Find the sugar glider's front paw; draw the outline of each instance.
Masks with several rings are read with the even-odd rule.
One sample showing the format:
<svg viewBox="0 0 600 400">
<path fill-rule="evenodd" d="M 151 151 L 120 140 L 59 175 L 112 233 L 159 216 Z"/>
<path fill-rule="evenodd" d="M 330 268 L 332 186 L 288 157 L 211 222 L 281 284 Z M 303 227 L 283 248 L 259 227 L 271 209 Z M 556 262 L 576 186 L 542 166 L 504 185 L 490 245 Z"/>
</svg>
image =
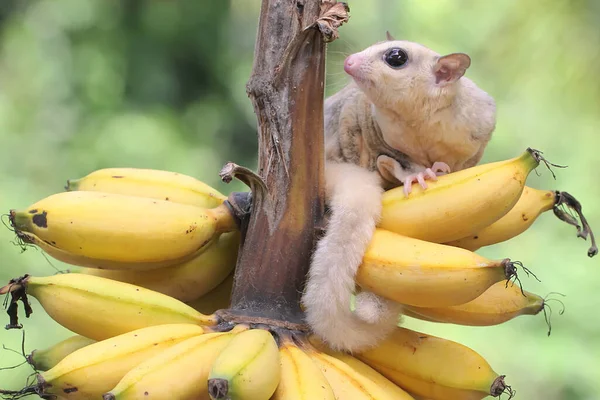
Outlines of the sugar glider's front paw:
<svg viewBox="0 0 600 400">
<path fill-rule="evenodd" d="M 426 181 L 427 179 L 431 180 L 436 181 L 438 176 L 443 175 L 450 172 L 450 167 L 446 163 L 440 162 L 435 162 L 431 168 L 427 168 L 423 171 L 410 175 L 402 180 L 405 197 L 411 193 L 412 189 L 412 184 L 417 181 L 424 190 L 428 188 Z"/>
<path fill-rule="evenodd" d="M 432 171 L 438 176 L 450 173 L 451 171 L 450 167 L 445 163 L 443 162 L 434 162 L 431 168 L 429 169 Z"/>
<path fill-rule="evenodd" d="M 386 300 L 370 292 L 361 292 L 356 295 L 354 313 L 357 317 L 366 322 L 372 324 L 378 324 L 389 312 Z"/>
</svg>

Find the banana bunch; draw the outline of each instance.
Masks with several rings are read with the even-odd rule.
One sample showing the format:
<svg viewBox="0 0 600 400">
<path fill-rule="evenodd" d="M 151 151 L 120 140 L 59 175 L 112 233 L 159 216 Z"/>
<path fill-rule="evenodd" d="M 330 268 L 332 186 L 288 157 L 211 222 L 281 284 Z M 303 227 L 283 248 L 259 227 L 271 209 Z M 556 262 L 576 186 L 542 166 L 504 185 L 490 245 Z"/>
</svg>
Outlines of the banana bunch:
<svg viewBox="0 0 600 400">
<path fill-rule="evenodd" d="M 383 207 L 380 228 L 414 238 L 439 243 L 449 242 L 471 235 L 496 221 L 506 214 L 519 200 L 529 173 L 538 166 L 541 159 L 539 152 L 529 149 L 520 156 L 509 160 L 484 164 L 439 177 L 436 181 L 429 183 L 426 191 L 414 184 L 410 196 L 406 198 L 402 186 L 388 191 L 383 195 Z"/>
<path fill-rule="evenodd" d="M 480 399 L 488 395 L 498 396 L 511 390 L 504 382 L 504 376 L 498 375 L 480 355 L 457 343 L 401 328 L 377 347 L 353 356 L 330 350 L 315 337 L 307 337 L 298 332 L 252 328 L 246 324 L 224 325 L 213 331 L 190 323 L 149 326 L 99 341 L 67 347 L 61 344 L 56 344 L 55 363 L 46 370 L 37 370 L 34 384 L 22 390 L 20 394 L 35 393 L 42 396 L 69 399 L 139 400 L 143 399 L 212 400 L 330 400 L 339 399 L 412 400 L 414 395 L 443 400 L 466 399 Z"/>
<path fill-rule="evenodd" d="M 66 192 L 54 194 L 23 209 L 10 211 L 9 220 L 22 246 L 36 245 L 52 257 L 73 265 L 69 272 L 46 277 L 23 276 L 0 288 L 0 294 L 6 294 L 11 328 L 19 328 L 18 309 L 22 304 L 27 318 L 33 311 L 28 299 L 33 296 L 49 316 L 76 335 L 47 349 L 34 351 L 27 359 L 37 372 L 35 385 L 23 391 L 63 399 L 210 399 L 251 400 L 390 399 L 471 400 L 513 392 L 482 356 L 460 344 L 400 327 L 374 348 L 352 355 L 332 351 L 316 337 L 260 323 L 226 322 L 217 310 L 229 307 L 241 235 L 222 193 L 191 177 L 166 171 L 128 168 L 103 169 L 67 183 Z M 475 326 L 489 326 L 506 322 L 518 316 L 546 313 L 547 299 L 521 289 L 518 272 L 530 273 L 520 262 L 506 258 L 490 260 L 474 252 L 481 247 L 505 241 L 527 230 L 542 213 L 551 209 L 558 218 L 577 227 L 578 236 L 593 240 L 589 255 L 595 255 L 595 240 L 578 202 L 566 192 L 537 190 L 525 185 L 528 176 L 543 160 L 539 152 L 529 149 L 517 158 L 478 166 L 440 177 L 425 190 L 415 186 L 407 198 L 400 187 L 384 193 L 382 217 L 356 276 L 357 287 L 404 305 L 404 314 L 427 321 Z"/>
<path fill-rule="evenodd" d="M 72 265 L 71 272 L 102 277 L 131 284 L 156 291 L 185 302 L 195 300 L 214 289 L 234 270 L 241 236 L 225 202 L 226 197 L 208 185 L 192 177 L 168 171 L 128 168 L 109 168 L 96 171 L 82 178 L 68 181 L 65 192 L 52 195 L 22 210 L 11 210 L 8 218 L 22 246 L 35 245 L 52 257 Z"/>
<path fill-rule="evenodd" d="M 542 213 L 552 210 L 558 218 L 577 227 L 578 236 L 585 239 L 590 236 L 592 243 L 587 255 L 592 256 L 598 253 L 593 234 L 582 212 L 581 204 L 567 192 L 534 189 L 525 185 L 528 174 L 544 160 L 539 152 L 530 149 L 515 159 L 481 165 L 440 177 L 425 190 L 415 185 L 410 196 L 406 198 L 401 187 L 384 192 L 382 218 L 357 273 L 356 282 L 359 287 L 404 305 L 404 314 L 427 321 L 476 326 L 489 326 L 506 322 L 520 315 L 536 315 L 549 309 L 547 301 L 540 296 L 523 290 L 517 273 L 522 264 L 509 259 L 491 260 L 474 253 L 477 249 L 511 239 L 526 231 Z M 530 271 L 523 267 L 524 272 L 529 275 Z"/>
<path fill-rule="evenodd" d="M 23 243 L 36 245 L 53 257 L 70 264 L 93 268 L 141 271 L 176 265 L 194 259 L 223 233 L 238 230 L 227 206 L 223 204 L 225 197 L 209 186 L 191 177 L 166 171 L 126 168 L 113 168 L 96 171 L 86 177 L 68 182 L 67 187 L 69 191 L 55 194 L 41 200 L 22 210 L 10 210 L 9 220 L 18 237 Z"/>
<path fill-rule="evenodd" d="M 185 302 L 201 299 L 223 282 L 234 270 L 240 238 L 233 219 L 224 203 L 225 197 L 209 186 L 191 177 L 167 171 L 129 168 L 109 168 L 96 171 L 80 179 L 67 181 L 67 192 L 52 195 L 20 211 L 11 210 L 10 220 L 20 241 L 37 245 L 53 257 L 83 268 L 72 268 L 73 272 L 107 278 L 157 291 Z M 527 176 L 543 160 L 539 152 L 529 149 L 513 159 L 481 165 L 440 177 L 425 190 L 415 186 L 408 198 L 400 187 L 384 193 L 382 217 L 356 278 L 358 286 L 392 300 L 412 306 L 430 308 L 455 306 L 473 301 L 493 285 L 501 281 L 517 279 L 517 268 L 520 264 L 509 259 L 489 260 L 474 253 L 477 248 L 507 240 L 526 230 L 542 212 L 553 209 L 558 216 L 570 223 L 567 212 L 558 212 L 560 206 L 566 205 L 574 209 L 577 202 L 565 192 L 543 191 L 524 186 Z M 584 226 L 580 236 L 587 236 L 588 229 Z"/>
<path fill-rule="evenodd" d="M 45 349 L 37 350 L 32 351 L 27 357 L 27 362 L 37 371 L 45 371 L 50 369 L 72 352 L 96 342 L 95 340 L 79 335 L 74 335 Z"/>
<path fill-rule="evenodd" d="M 581 205 L 573 196 L 566 192 L 550 190 L 540 190 L 525 186 L 528 175 L 544 160 L 539 151 L 528 149 L 521 156 L 508 160 L 484 164 L 439 177 L 437 181 L 428 183 L 428 189 L 424 190 L 414 183 L 410 197 L 405 197 L 402 187 L 389 190 L 383 194 L 383 210 L 379 228 L 417 239 L 438 243 L 443 243 L 473 251 L 483 247 L 506 241 L 517 236 L 527 230 L 543 212 L 552 210 L 558 218 L 577 228 L 578 237 L 586 239 L 589 235 L 593 244 L 587 254 L 591 257 L 598 252 L 592 231 L 583 214 Z M 573 215 L 577 215 L 579 221 Z"/>
<path fill-rule="evenodd" d="M 58 396 L 63 399 L 100 399 L 103 394 L 119 383 L 123 376 L 136 366 L 148 359 L 161 354 L 166 350 L 179 343 L 183 343 L 203 334 L 204 330 L 199 326 L 191 324 L 168 324 L 148 327 L 133 331 L 94 343 L 72 352 L 47 371 L 39 373 L 36 377 L 37 382 L 36 387 L 39 394 Z"/>
</svg>

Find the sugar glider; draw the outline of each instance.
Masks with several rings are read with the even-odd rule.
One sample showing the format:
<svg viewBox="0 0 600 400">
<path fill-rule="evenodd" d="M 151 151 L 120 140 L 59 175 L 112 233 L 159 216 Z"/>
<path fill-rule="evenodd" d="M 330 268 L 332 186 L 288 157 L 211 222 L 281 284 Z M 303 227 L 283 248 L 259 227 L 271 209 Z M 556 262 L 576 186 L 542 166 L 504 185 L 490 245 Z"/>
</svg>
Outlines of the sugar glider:
<svg viewBox="0 0 600 400">
<path fill-rule="evenodd" d="M 325 155 L 326 198 L 330 211 L 326 232 L 316 245 L 303 298 L 307 321 L 313 331 L 333 348 L 352 352 L 374 346 L 396 327 L 401 311 L 400 305 L 368 292 L 359 292 L 355 299 L 355 309 L 351 308 L 352 295 L 356 293 L 355 276 L 381 214 L 381 197 L 384 190 L 404 184 L 404 192 L 409 195 L 413 181 L 426 188 L 428 180 L 434 180 L 441 174 L 474 166 L 479 162 L 495 127 L 496 106 L 493 98 L 463 75 L 471 63 L 470 57 L 462 52 L 443 56 L 417 43 L 394 40 L 388 33 L 388 39 L 347 57 L 344 63 L 344 71 L 354 79 L 351 83 L 325 101 Z"/>
</svg>

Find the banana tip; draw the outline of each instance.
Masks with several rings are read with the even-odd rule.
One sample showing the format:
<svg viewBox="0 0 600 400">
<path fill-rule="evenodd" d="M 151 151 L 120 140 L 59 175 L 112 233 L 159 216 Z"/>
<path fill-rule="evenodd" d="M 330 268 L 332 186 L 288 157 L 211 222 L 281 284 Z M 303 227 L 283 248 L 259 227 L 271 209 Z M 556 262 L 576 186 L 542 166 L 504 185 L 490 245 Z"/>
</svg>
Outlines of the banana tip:
<svg viewBox="0 0 600 400">
<path fill-rule="evenodd" d="M 68 179 L 64 188 L 67 191 L 77 191 L 79 187 L 81 179 Z"/>
<path fill-rule="evenodd" d="M 208 391 L 212 399 L 224 399 L 228 398 L 228 393 L 229 389 L 228 384 L 228 380 L 219 378 L 213 378 L 208 380 Z"/>
<path fill-rule="evenodd" d="M 1 295 L 17 291 L 22 289 L 25 285 L 29 279 L 30 275 L 26 273 L 26 275 L 16 278 L 11 279 L 8 284 L 2 287 L 0 287 L 0 295 Z"/>
<path fill-rule="evenodd" d="M 9 283 L 9 284 L 4 286 L 0 288 L 0 295 L 3 295 L 14 291 L 17 290 L 18 287 L 19 286 L 14 283 Z"/>
<path fill-rule="evenodd" d="M 16 211 L 15 209 L 11 209 L 9 212 L 8 217 L 9 222 L 11 227 L 14 228 L 15 228 L 15 221 Z"/>
<path fill-rule="evenodd" d="M 35 350 L 34 350 L 25 357 L 28 364 L 32 366 L 36 369 L 37 369 L 35 365 L 34 358 L 34 353 L 37 351 Z"/>
<path fill-rule="evenodd" d="M 102 400 L 115 400 L 116 398 L 117 397 L 113 394 L 109 392 L 110 393 L 103 394 L 102 398 L 104 399 Z"/>
<path fill-rule="evenodd" d="M 495 379 L 490 388 L 490 395 L 494 397 L 498 397 L 505 393 L 509 395 L 509 400 L 513 397 L 515 393 L 511 387 L 504 382 L 505 375 L 500 375 Z"/>
</svg>

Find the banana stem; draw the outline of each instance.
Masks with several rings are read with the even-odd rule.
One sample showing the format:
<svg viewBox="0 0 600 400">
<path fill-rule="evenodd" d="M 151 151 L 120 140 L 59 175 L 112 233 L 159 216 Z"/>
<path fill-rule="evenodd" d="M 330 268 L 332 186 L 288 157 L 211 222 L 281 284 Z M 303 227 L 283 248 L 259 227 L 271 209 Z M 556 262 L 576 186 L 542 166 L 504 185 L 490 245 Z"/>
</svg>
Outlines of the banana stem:
<svg viewBox="0 0 600 400">
<path fill-rule="evenodd" d="M 325 43 L 337 38 L 337 28 L 348 19 L 347 5 L 331 0 L 308 0 L 301 2 L 292 2 L 285 0 L 263 0 L 260 17 L 253 70 L 246 88 L 258 118 L 259 151 L 257 173 L 231 163 L 223 168 L 221 175 L 226 182 L 235 177 L 249 185 L 252 191 L 252 211 L 247 223 L 242 224 L 243 241 L 239 253 L 232 294 L 231 308 L 218 314 L 223 321 L 236 321 L 251 320 L 255 323 L 266 323 L 295 329 L 303 324 L 303 313 L 300 307 L 300 299 L 315 239 L 316 227 L 320 225 L 324 211 L 324 160 L 323 115 Z"/>
<path fill-rule="evenodd" d="M 567 166 L 560 165 L 556 164 L 550 162 L 542 156 L 543 152 L 541 151 L 530 148 L 527 148 L 527 152 L 530 154 L 537 164 L 536 168 L 539 163 L 543 163 L 550 172 L 555 180 L 556 176 L 554 172 L 551 167 L 560 168 L 567 168 Z"/>
<path fill-rule="evenodd" d="M 225 202 L 217 207 L 209 210 L 217 220 L 217 232 L 231 232 L 238 229 L 238 221 L 233 211 L 229 205 Z"/>
<path fill-rule="evenodd" d="M 593 257 L 598 254 L 598 249 L 592 229 L 584 215 L 583 215 L 581 203 L 573 196 L 567 192 L 557 191 L 556 194 L 556 203 L 553 209 L 555 215 L 561 220 L 576 227 L 577 231 L 577 236 L 586 240 L 588 236 L 590 237 L 591 245 L 588 251 L 588 256 Z M 576 215 L 576 216 L 572 214 L 573 211 Z"/>
<path fill-rule="evenodd" d="M 512 261 L 507 258 L 503 260 L 502 259 L 501 264 L 504 268 L 504 272 L 506 279 L 506 288 L 510 284 L 518 283 L 521 291 L 522 295 L 526 297 L 522 284 L 517 272 L 517 266 L 520 267 L 527 276 L 533 276 L 539 282 L 541 282 L 533 272 L 527 268 L 519 261 Z"/>
<path fill-rule="evenodd" d="M 27 397 L 33 394 L 36 394 L 40 396 L 44 393 L 42 391 L 37 384 L 34 386 L 29 386 L 22 389 L 18 391 L 4 390 L 0 390 L 0 395 L 2 395 L 3 399 L 7 399 L 14 400 L 22 398 Z M 3 396 L 7 394 L 9 396 Z M 44 398 L 49 398 L 47 397 L 41 397 Z"/>
<path fill-rule="evenodd" d="M 228 394 L 229 390 L 228 380 L 218 378 L 208 379 L 208 391 L 210 395 L 211 399 L 227 399 Z"/>
<path fill-rule="evenodd" d="M 22 327 L 18 320 L 18 301 L 20 300 L 23 304 L 25 314 L 28 319 L 33 311 L 30 305 L 26 292 L 26 285 L 29 275 L 24 275 L 24 276 L 10 280 L 8 285 L 0 288 L 0 294 L 10 294 L 10 300 L 8 296 L 4 299 L 4 306 L 7 310 L 7 314 L 9 315 L 9 324 L 5 326 L 5 329 L 21 329 Z"/>
<path fill-rule="evenodd" d="M 491 386 L 490 391 L 490 395 L 493 397 L 498 397 L 505 393 L 509 395 L 509 400 L 514 397 L 515 391 L 508 385 L 504 382 L 505 375 L 499 375 L 494 381 Z"/>
<path fill-rule="evenodd" d="M 64 187 L 65 190 L 68 191 L 74 191 L 78 190 L 79 185 L 82 179 L 69 179 Z"/>
</svg>

